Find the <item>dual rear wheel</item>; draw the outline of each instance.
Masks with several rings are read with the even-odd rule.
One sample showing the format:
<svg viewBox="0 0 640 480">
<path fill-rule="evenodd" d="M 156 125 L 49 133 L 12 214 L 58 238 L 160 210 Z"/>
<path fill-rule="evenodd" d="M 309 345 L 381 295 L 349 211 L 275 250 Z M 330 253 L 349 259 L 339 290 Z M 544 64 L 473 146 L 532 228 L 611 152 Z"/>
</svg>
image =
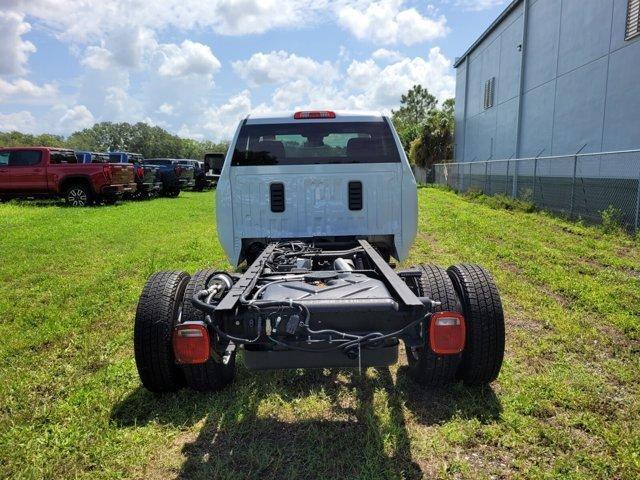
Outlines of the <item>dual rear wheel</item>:
<svg viewBox="0 0 640 480">
<path fill-rule="evenodd" d="M 413 277 L 409 285 L 418 296 L 430 298 L 440 303 L 435 311 L 457 311 L 464 315 L 466 327 L 466 343 L 462 353 L 455 355 L 438 355 L 430 349 L 426 331 L 424 344 L 407 350 L 409 372 L 414 381 L 427 386 L 436 387 L 462 380 L 467 385 L 482 385 L 490 383 L 497 377 L 503 360 L 505 327 L 501 301 L 493 279 L 482 267 L 471 265 L 457 265 L 445 270 L 435 265 L 420 265 L 420 277 Z M 195 365 L 176 365 L 172 344 L 174 326 L 183 321 L 204 320 L 204 314 L 192 306 L 191 299 L 195 293 L 207 287 L 207 282 L 216 271 L 208 269 L 196 273 L 192 278 L 186 272 L 174 271 L 158 272 L 150 277 L 142 292 L 137 308 L 134 329 L 134 346 L 136 363 L 142 383 L 149 390 L 155 392 L 174 391 L 185 386 L 198 391 L 213 391 L 221 389 L 233 380 L 235 372 L 235 351 L 224 358 L 213 354 L 206 363 Z"/>
<path fill-rule="evenodd" d="M 486 385 L 497 378 L 503 361 L 505 338 L 504 318 L 501 301 L 494 281 L 491 275 L 481 267 L 476 265 L 455 265 L 446 270 L 434 265 L 419 265 L 421 276 L 416 278 L 414 284 L 410 286 L 417 295 L 430 298 L 441 303 L 434 311 L 456 311 L 464 315 L 466 330 L 466 338 L 464 350 L 458 355 L 438 355 L 430 349 L 428 339 L 421 346 L 407 349 L 407 354 L 410 376 L 419 383 L 428 386 L 436 387 L 462 380 L 467 386 Z"/>
<path fill-rule="evenodd" d="M 198 391 L 212 391 L 221 389 L 233 380 L 235 369 L 235 352 L 231 353 L 226 362 L 221 358 L 211 356 L 205 364 L 180 366 L 176 364 L 172 343 L 173 329 L 179 322 L 190 320 L 204 320 L 204 314 L 192 306 L 191 299 L 196 292 L 206 288 L 206 282 L 215 271 L 203 270 L 190 277 L 186 272 L 174 271 L 159 272 L 151 275 L 144 288 L 137 307 L 134 328 L 134 349 L 137 368 L 142 383 L 148 390 L 159 393 L 177 390 L 185 386 Z"/>
</svg>

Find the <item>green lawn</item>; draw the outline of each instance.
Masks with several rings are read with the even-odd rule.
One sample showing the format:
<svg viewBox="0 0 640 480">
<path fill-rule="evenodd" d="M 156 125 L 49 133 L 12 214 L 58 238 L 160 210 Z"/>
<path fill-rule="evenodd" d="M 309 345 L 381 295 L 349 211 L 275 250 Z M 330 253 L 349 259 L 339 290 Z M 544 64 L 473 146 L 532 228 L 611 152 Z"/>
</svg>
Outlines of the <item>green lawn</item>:
<svg viewBox="0 0 640 480">
<path fill-rule="evenodd" d="M 138 296 L 148 274 L 163 269 L 229 268 L 216 238 L 212 193 L 184 193 L 180 198 L 128 203 L 109 207 L 73 209 L 47 203 L 0 204 L 0 478 L 317 478 L 485 478 L 495 477 L 556 478 L 639 478 L 640 472 L 640 242 L 622 234 L 612 235 L 543 215 L 496 210 L 437 189 L 420 189 L 420 232 L 408 263 L 433 262 L 445 266 L 458 262 L 478 262 L 493 271 L 502 295 L 507 317 L 507 351 L 502 373 L 490 389 L 471 389 L 459 386 L 437 391 L 421 390 L 408 379 L 402 365 L 389 369 L 368 369 L 363 377 L 346 370 L 251 373 L 240 366 L 235 384 L 217 396 L 185 391 L 157 398 L 140 387 L 132 355 L 132 320 Z"/>
</svg>

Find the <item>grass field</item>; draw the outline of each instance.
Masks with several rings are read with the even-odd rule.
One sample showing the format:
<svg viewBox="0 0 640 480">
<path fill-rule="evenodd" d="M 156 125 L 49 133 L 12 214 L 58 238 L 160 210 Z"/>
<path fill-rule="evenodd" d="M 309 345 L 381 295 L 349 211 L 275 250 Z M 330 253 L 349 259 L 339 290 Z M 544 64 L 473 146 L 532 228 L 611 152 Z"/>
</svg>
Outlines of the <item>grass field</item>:
<svg viewBox="0 0 640 480">
<path fill-rule="evenodd" d="M 503 297 L 507 322 L 507 352 L 501 375 L 491 388 L 473 389 L 457 386 L 437 391 L 421 390 L 408 379 L 402 365 L 389 369 L 368 369 L 363 377 L 349 370 L 249 373 L 240 365 L 235 384 L 217 396 L 186 391 L 157 398 L 140 387 L 132 354 L 132 320 L 138 296 L 148 274 L 163 269 L 229 268 L 215 236 L 212 193 L 188 193 L 178 198 L 83 209 L 36 203 L 0 204 L 0 478 L 265 478 L 269 479 L 354 478 L 626 478 L 640 478 L 640 242 L 622 234 L 609 234 L 540 214 L 496 210 L 437 189 L 420 189 L 420 231 L 408 263 L 433 262 L 446 266 L 458 262 L 482 263 L 493 272 Z"/>
</svg>

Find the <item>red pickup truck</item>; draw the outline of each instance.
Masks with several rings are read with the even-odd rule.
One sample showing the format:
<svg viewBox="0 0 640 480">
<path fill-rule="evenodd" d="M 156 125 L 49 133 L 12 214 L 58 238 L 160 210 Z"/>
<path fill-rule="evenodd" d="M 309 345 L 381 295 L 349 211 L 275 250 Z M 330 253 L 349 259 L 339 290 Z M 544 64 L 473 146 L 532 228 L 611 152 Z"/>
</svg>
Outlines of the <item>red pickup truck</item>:
<svg viewBox="0 0 640 480">
<path fill-rule="evenodd" d="M 73 150 L 39 147 L 13 147 L 11 148 L 0 148 L 0 199 L 15 197 L 57 196 L 64 198 L 70 206 L 83 206 L 98 201 L 112 203 L 125 193 L 135 193 L 136 186 L 133 166 L 126 164 L 98 163 L 79 164 Z"/>
</svg>

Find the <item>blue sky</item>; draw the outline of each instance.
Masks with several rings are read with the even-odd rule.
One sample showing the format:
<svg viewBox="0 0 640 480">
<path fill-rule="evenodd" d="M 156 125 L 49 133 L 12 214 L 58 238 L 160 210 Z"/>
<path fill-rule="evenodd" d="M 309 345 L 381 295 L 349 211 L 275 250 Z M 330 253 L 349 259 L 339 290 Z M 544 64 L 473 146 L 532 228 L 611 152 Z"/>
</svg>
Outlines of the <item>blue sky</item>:
<svg viewBox="0 0 640 480">
<path fill-rule="evenodd" d="M 389 0 L 0 0 L 0 131 L 15 130 L 34 133 L 48 132 L 65 135 L 99 121 L 145 121 L 186 137 L 215 140 L 228 139 L 238 120 L 252 111 L 263 112 L 313 108 L 372 110 L 388 111 L 397 106 L 401 94 L 419 82 L 442 100 L 453 95 L 455 87 L 454 57 L 461 55 L 507 4 L 506 0 L 434 0 L 428 2 Z"/>
</svg>

